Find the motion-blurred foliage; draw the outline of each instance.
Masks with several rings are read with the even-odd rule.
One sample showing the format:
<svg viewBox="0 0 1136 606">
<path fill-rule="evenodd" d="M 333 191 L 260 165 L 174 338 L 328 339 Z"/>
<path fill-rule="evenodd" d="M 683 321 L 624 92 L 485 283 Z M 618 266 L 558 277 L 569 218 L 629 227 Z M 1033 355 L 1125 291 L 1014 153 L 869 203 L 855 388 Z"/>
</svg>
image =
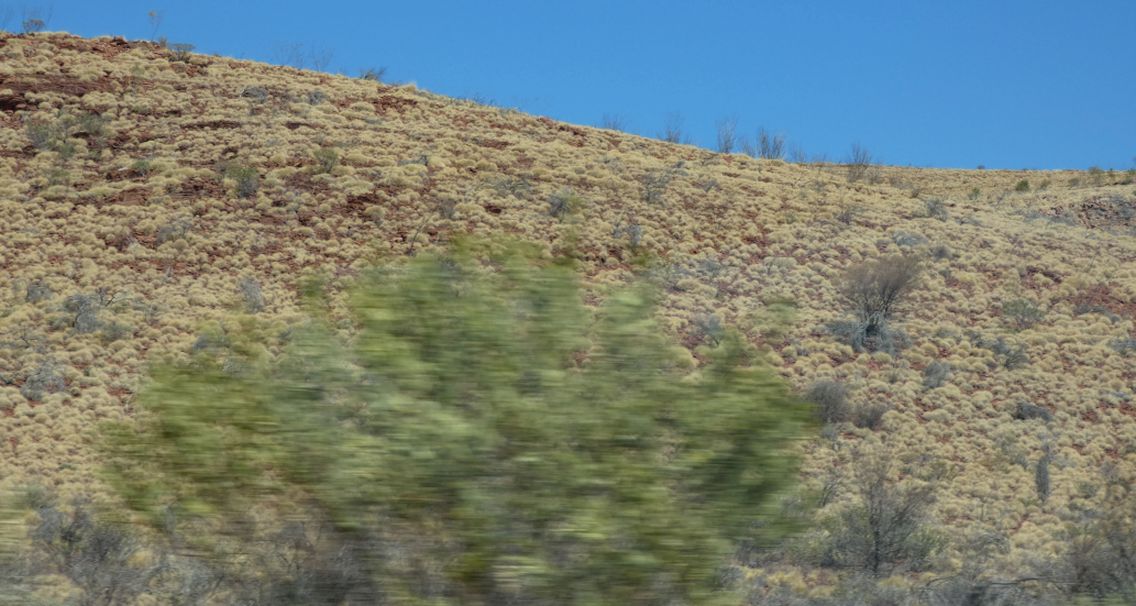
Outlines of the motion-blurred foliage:
<svg viewBox="0 0 1136 606">
<path fill-rule="evenodd" d="M 348 297 L 352 329 L 348 337 L 336 334 L 318 296 L 311 298 L 312 321 L 293 332 L 282 355 L 254 354 L 255 347 L 203 348 L 190 364 L 161 368 L 141 395 L 138 423 L 109 426 L 105 442 L 110 481 L 127 503 L 160 530 L 178 525 L 191 551 L 254 583 L 266 575 L 251 564 L 259 537 L 278 537 L 288 528 L 315 567 L 334 567 L 336 574 L 319 574 L 321 602 L 502 604 L 701 604 L 737 601 L 717 583 L 734 541 L 748 534 L 793 477 L 794 447 L 810 415 L 737 334 L 726 332 L 706 362 L 695 368 L 653 320 L 653 294 L 641 284 L 611 294 L 599 309 L 585 307 L 572 266 L 513 247 L 506 253 L 483 254 L 461 245 L 442 255 L 426 255 L 364 274 Z M 280 573 L 301 577 L 302 562 Z"/>
</svg>

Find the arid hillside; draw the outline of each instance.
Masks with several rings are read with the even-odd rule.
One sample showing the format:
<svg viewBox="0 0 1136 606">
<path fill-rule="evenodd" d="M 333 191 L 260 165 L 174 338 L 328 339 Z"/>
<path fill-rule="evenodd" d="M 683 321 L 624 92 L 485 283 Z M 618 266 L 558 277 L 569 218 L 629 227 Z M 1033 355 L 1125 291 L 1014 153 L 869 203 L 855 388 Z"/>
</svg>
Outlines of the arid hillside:
<svg viewBox="0 0 1136 606">
<path fill-rule="evenodd" d="M 940 567 L 960 569 L 965 545 L 994 536 L 988 569 L 1011 578 L 1026 575 L 1032 562 L 1061 553 L 1069 530 L 1100 506 L 1106 487 L 1136 480 L 1136 180 L 1130 172 L 951 170 L 864 166 L 862 176 L 843 165 L 803 165 L 731 155 L 533 116 L 374 81 L 174 51 L 150 43 L 44 34 L 0 37 L 0 263 L 0 477 L 15 483 L 41 482 L 65 492 L 99 491 L 91 429 L 101 420 L 128 417 L 150 360 L 188 354 L 200 335 L 235 313 L 254 313 L 284 329 L 300 315 L 296 288 L 304 274 L 320 272 L 338 286 L 375 259 L 434 247 L 460 234 L 499 234 L 546 243 L 551 252 L 573 246 L 594 296 L 644 271 L 664 295 L 663 322 L 696 358 L 721 325 L 740 325 L 802 393 L 820 381 L 838 381 L 847 391 L 851 413 L 806 445 L 805 484 L 827 495 L 819 515 L 836 512 L 857 495 L 854 466 L 865 452 L 887 451 L 900 462 L 894 474 L 935 484 L 933 518 L 951 540 Z M 923 273 L 893 320 L 904 342 L 888 351 L 857 351 L 828 327 L 850 317 L 840 293 L 849 268 L 897 253 L 920 259 Z M 823 582 L 824 570 L 795 567 L 768 576 L 769 585 Z"/>
</svg>

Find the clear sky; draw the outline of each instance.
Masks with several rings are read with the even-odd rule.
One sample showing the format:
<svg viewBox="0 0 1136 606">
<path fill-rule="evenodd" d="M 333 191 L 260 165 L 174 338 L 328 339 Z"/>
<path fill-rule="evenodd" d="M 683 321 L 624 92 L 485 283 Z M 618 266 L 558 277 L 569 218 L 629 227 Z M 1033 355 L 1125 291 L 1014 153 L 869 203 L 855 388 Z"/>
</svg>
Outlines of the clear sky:
<svg viewBox="0 0 1136 606">
<path fill-rule="evenodd" d="M 541 0 L 319 2 L 219 0 L 56 0 L 49 3 L 9 3 L 9 29 L 17 29 L 23 10 L 36 8 L 49 17 L 48 28 L 83 35 L 115 34 L 134 39 L 158 36 L 195 45 L 200 52 L 282 63 L 301 53 L 308 63 L 330 56 L 326 69 L 357 76 L 362 68 L 387 66 L 387 80 L 410 81 L 439 94 L 473 97 L 575 123 L 600 124 L 605 114 L 619 116 L 630 133 L 657 136 L 669 114 L 679 113 L 694 143 L 712 148 L 718 120 L 735 116 L 740 134 L 753 134 L 760 126 L 782 134 L 809 154 L 841 161 L 854 141 L 888 164 L 974 168 L 1132 168 L 1136 157 L 1136 0 L 802 0 L 734 2 L 722 0 L 578 0 L 570 3 Z M 153 9 L 163 15 L 156 33 L 147 15 Z"/>
</svg>

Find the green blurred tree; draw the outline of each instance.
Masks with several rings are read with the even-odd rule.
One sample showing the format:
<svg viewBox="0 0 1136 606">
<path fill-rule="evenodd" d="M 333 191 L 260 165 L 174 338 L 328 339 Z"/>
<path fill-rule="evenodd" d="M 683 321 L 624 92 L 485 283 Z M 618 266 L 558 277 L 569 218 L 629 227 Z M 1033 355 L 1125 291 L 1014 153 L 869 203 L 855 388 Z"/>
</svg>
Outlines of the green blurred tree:
<svg viewBox="0 0 1136 606">
<path fill-rule="evenodd" d="M 599 310 L 587 308 L 569 262 L 543 259 L 518 245 L 492 255 L 465 245 L 363 275 L 347 297 L 352 334 L 337 336 L 317 297 L 311 299 L 312 322 L 294 331 L 284 352 L 274 357 L 234 332 L 223 350 L 204 348 L 190 364 L 161 367 L 138 399 L 142 410 L 135 423 L 109 426 L 104 435 L 109 480 L 127 504 L 160 528 L 176 516 L 193 522 L 192 549 L 246 566 L 255 520 L 288 520 L 310 560 L 363 572 L 336 576 L 350 586 L 320 589 L 339 603 L 353 601 L 410 604 L 705 604 L 737 601 L 717 583 L 735 541 L 750 533 L 794 477 L 795 446 L 810 415 L 736 333 L 726 333 L 700 368 L 664 337 L 653 316 L 652 292 L 641 284 L 613 293 Z"/>
</svg>

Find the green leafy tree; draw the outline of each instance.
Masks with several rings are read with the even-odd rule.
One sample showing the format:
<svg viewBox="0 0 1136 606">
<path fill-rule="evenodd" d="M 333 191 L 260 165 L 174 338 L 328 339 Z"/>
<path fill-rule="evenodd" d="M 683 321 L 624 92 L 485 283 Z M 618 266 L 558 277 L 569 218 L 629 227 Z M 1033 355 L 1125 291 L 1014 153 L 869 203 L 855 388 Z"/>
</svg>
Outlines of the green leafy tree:
<svg viewBox="0 0 1136 606">
<path fill-rule="evenodd" d="M 469 245 L 364 274 L 349 294 L 350 336 L 337 335 L 315 297 L 312 322 L 294 332 L 284 352 L 273 357 L 234 331 L 223 349 L 204 347 L 191 364 L 162 367 L 139 398 L 142 410 L 135 424 L 110 426 L 105 436 L 109 478 L 127 505 L 161 527 L 174 515 L 195 525 L 192 547 L 256 583 L 266 576 L 248 569 L 253 535 L 286 519 L 310 561 L 338 563 L 342 585 L 320 589 L 342 603 L 454 604 L 705 604 L 737 601 L 717 583 L 736 541 L 753 531 L 775 498 L 794 478 L 795 445 L 810 414 L 772 372 L 756 364 L 755 353 L 737 334 L 726 332 L 704 365 L 692 370 L 653 319 L 652 292 L 639 285 L 612 294 L 600 309 L 587 308 L 568 262 L 542 260 L 514 245 L 505 253 L 474 253 Z M 295 570 L 279 573 L 300 578 L 331 578 Z"/>
</svg>

